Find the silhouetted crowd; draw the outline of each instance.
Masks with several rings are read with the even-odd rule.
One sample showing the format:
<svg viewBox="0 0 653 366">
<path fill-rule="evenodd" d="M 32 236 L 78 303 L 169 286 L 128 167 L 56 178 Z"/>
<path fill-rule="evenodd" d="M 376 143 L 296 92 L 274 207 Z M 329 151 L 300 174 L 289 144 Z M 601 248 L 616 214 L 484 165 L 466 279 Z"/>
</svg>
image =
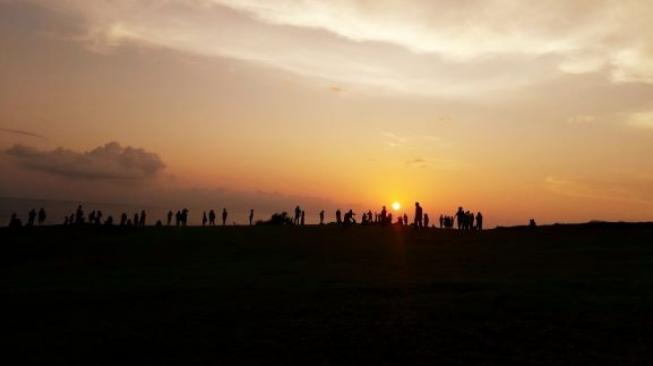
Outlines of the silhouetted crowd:
<svg viewBox="0 0 653 366">
<path fill-rule="evenodd" d="M 394 216 L 383 206 L 377 213 L 370 210 L 360 213 L 360 220 L 356 219 L 356 214 L 351 208 L 343 213 L 339 208 L 335 212 L 335 222 L 328 223 L 341 226 L 366 225 L 411 227 L 417 230 L 435 227 L 435 225 L 431 225 L 429 215 L 425 213 L 419 202 L 416 202 L 412 224 L 406 214 Z M 483 230 L 483 216 L 480 212 L 474 213 L 459 207 L 454 215 L 439 215 L 439 229 L 453 229 L 455 225 L 459 231 L 478 231 Z M 64 218 L 63 225 L 95 225 L 114 226 L 114 219 L 110 214 L 105 218 L 101 210 L 92 210 L 87 216 L 80 204 L 75 211 Z M 306 211 L 299 206 L 295 206 L 293 215 L 283 212 L 273 214 L 269 220 L 255 222 L 259 225 L 287 225 L 304 226 L 306 222 Z M 34 209 L 30 210 L 25 224 L 13 213 L 8 226 L 13 228 L 27 226 L 44 225 L 47 217 L 46 211 L 42 207 L 38 212 Z M 145 227 L 147 223 L 147 215 L 145 209 L 130 216 L 123 212 L 117 225 L 121 227 Z M 165 216 L 167 226 L 173 226 L 182 227 L 188 226 L 189 211 L 186 207 L 175 212 L 169 210 Z M 201 226 L 216 226 L 217 213 L 212 209 L 207 212 L 202 212 Z M 227 226 L 228 214 L 227 208 L 222 208 L 221 221 L 222 226 Z M 319 225 L 325 225 L 325 210 L 320 210 L 319 215 Z M 254 210 L 250 209 L 248 219 L 249 226 L 254 225 Z M 154 226 L 164 226 L 161 220 L 157 220 Z M 530 226 L 534 225 L 533 219 Z"/>
</svg>

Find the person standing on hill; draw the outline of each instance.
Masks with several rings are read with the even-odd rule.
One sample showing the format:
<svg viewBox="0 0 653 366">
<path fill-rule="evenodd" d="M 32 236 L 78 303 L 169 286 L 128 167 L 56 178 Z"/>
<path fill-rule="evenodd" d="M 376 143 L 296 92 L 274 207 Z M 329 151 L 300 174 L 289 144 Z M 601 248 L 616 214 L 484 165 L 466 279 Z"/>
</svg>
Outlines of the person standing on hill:
<svg viewBox="0 0 653 366">
<path fill-rule="evenodd" d="M 305 212 L 303 209 L 301 212 L 300 223 L 300 225 L 303 226 L 305 225 Z"/>
<path fill-rule="evenodd" d="M 420 202 L 415 202 L 415 212 L 414 221 L 415 229 L 419 229 L 422 228 L 423 222 L 423 210 L 419 203 Z"/>
<path fill-rule="evenodd" d="M 341 214 L 342 215 L 340 210 L 338 209 L 337 208 L 336 215 L 336 222 L 338 225 L 342 224 L 342 218 Z"/>
<path fill-rule="evenodd" d="M 143 227 L 145 227 L 146 221 L 146 214 L 145 210 L 142 210 L 140 215 L 139 224 L 138 226 Z"/>
<path fill-rule="evenodd" d="M 476 228 L 478 231 L 482 231 L 483 229 L 483 216 L 480 211 L 479 211 L 476 216 Z"/>
<path fill-rule="evenodd" d="M 227 219 L 228 215 L 226 208 L 223 208 L 222 217 L 222 225 L 225 226 L 226 224 Z"/>
<path fill-rule="evenodd" d="M 172 221 L 173 213 L 170 209 L 167 214 L 167 226 L 170 226 Z"/>
<path fill-rule="evenodd" d="M 319 214 L 320 221 L 320 225 L 323 225 L 324 224 L 325 212 L 324 210 L 321 210 Z"/>
<path fill-rule="evenodd" d="M 424 227 L 428 229 L 429 227 L 429 225 L 430 221 L 429 216 L 428 214 L 424 214 Z"/>
<path fill-rule="evenodd" d="M 44 208 L 40 208 L 39 212 L 38 213 L 38 222 L 39 226 L 43 225 L 45 221 L 47 216 L 45 211 Z"/>
<path fill-rule="evenodd" d="M 301 210 L 300 206 L 296 206 L 294 214 L 294 222 L 292 222 L 296 225 L 299 225 L 300 222 Z"/>
<path fill-rule="evenodd" d="M 459 230 L 463 230 L 464 228 L 465 216 L 465 212 L 464 212 L 462 207 L 459 207 L 457 212 L 456 213 L 456 217 L 457 225 Z"/>
<path fill-rule="evenodd" d="M 211 209 L 208 216 L 209 220 L 209 225 L 211 226 L 215 226 L 216 216 L 216 215 L 213 209 Z"/>
<path fill-rule="evenodd" d="M 253 225 L 254 215 L 254 209 L 250 209 L 249 218 L 249 225 L 251 226 Z"/>
<path fill-rule="evenodd" d="M 207 215 L 205 211 L 203 212 L 202 221 L 202 226 L 206 226 L 206 225 L 208 221 Z"/>
</svg>

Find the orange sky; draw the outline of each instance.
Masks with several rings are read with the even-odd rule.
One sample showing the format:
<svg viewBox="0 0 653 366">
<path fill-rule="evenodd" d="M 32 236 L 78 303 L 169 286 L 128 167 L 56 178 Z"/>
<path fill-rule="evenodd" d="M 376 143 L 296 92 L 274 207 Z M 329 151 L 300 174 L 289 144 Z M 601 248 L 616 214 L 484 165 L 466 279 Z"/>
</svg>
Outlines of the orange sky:
<svg viewBox="0 0 653 366">
<path fill-rule="evenodd" d="M 653 4 L 648 1 L 547 1 L 540 4 L 513 0 L 379 1 L 336 1 L 178 0 L 91 2 L 82 0 L 42 1 L 0 1 L 0 80 L 0 147 L 4 152 L 1 161 L 0 196 L 121 202 L 148 193 L 151 200 L 197 189 L 222 189 L 223 196 L 235 191 L 243 198 L 260 190 L 283 198 L 287 210 L 304 199 L 331 207 L 368 209 L 399 200 L 406 206 L 418 199 L 430 213 L 451 213 L 460 205 L 484 212 L 490 224 L 518 224 L 534 216 L 541 222 L 603 220 L 653 220 L 653 24 Z M 115 140 L 121 147 L 83 154 Z M 124 155 L 126 146 L 142 149 Z"/>
</svg>

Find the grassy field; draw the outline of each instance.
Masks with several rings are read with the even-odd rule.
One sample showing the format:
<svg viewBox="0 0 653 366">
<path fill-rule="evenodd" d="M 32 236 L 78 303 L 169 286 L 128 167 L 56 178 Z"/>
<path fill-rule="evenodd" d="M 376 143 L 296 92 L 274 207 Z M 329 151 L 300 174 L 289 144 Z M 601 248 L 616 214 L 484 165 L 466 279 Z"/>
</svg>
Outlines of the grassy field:
<svg viewBox="0 0 653 366">
<path fill-rule="evenodd" d="M 422 232 L 374 227 L 291 227 L 149 228 L 143 229 L 47 227 L 14 232 L 0 228 L 3 251 L 1 285 L 4 360 L 20 356 L 20 360 L 9 364 L 127 364 L 290 364 L 475 364 L 502 365 L 508 362 L 533 365 L 558 364 L 652 364 L 653 352 L 653 225 L 602 224 L 594 225 L 501 229 L 477 233 L 433 230 Z"/>
</svg>

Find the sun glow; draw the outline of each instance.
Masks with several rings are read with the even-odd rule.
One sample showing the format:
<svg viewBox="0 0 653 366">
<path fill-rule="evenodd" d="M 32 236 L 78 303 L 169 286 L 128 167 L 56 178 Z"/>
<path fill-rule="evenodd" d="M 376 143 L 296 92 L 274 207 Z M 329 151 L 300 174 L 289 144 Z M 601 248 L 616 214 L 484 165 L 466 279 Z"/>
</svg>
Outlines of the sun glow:
<svg viewBox="0 0 653 366">
<path fill-rule="evenodd" d="M 401 207 L 401 204 L 398 202 L 396 201 L 392 203 L 391 206 L 394 211 L 398 211 Z"/>
</svg>

